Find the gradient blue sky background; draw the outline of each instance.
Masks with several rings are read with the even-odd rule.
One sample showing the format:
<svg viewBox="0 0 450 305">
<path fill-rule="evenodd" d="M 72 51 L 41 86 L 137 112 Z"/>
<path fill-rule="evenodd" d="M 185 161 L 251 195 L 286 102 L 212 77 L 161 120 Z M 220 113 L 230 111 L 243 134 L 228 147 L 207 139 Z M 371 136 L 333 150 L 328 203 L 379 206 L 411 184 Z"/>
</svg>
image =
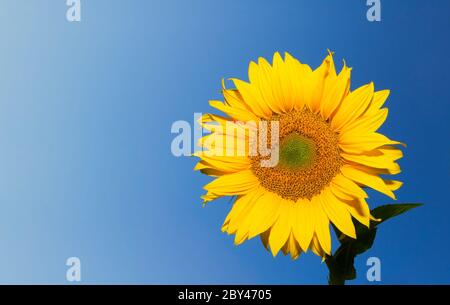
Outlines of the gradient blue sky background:
<svg viewBox="0 0 450 305">
<path fill-rule="evenodd" d="M 75 255 L 82 260 L 82 283 L 226 283 L 317 284 L 326 283 L 327 269 L 315 255 L 308 254 L 296 261 L 280 256 L 275 259 L 263 248 L 258 238 L 237 247 L 233 246 L 233 238 L 220 232 L 220 227 L 230 207 L 228 198 L 201 208 L 202 185 L 210 179 L 192 171 L 195 159 L 173 157 L 170 151 L 172 121 L 193 119 L 193 113 L 211 111 L 206 101 L 219 98 L 221 77 L 247 78 L 248 62 L 260 56 L 271 57 L 274 51 L 288 51 L 304 62 L 317 66 L 325 56 L 327 47 L 334 51 L 337 64 L 344 59 L 353 67 L 352 88 L 374 80 L 377 89 L 390 88 L 392 92 L 387 104 L 391 113 L 382 131 L 409 144 L 402 162 L 404 187 L 398 192 L 399 202 L 423 202 L 427 205 L 382 225 L 373 248 L 357 259 L 358 279 L 350 283 L 366 283 L 366 258 L 377 255 L 382 261 L 382 284 L 450 283 L 450 244 L 449 203 L 450 144 L 449 139 L 450 1 L 382 1 L 382 22 L 367 22 L 365 1 L 152 1 L 82 0 L 82 22 L 69 24 L 65 16 L 67 7 L 64 0 L 1 0 L 0 9 L 0 283 L 65 283 L 66 259 Z M 389 198 L 370 192 L 371 207 L 392 202 Z"/>
</svg>

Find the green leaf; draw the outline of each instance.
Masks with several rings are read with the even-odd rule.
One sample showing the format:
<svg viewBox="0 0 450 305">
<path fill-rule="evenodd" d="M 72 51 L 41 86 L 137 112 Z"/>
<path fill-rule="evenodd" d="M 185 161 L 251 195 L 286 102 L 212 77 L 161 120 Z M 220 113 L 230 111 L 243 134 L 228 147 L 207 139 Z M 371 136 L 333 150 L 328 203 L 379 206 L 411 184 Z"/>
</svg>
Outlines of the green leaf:
<svg viewBox="0 0 450 305">
<path fill-rule="evenodd" d="M 326 259 L 327 266 L 329 270 L 329 284 L 334 285 L 342 285 L 348 280 L 352 280 L 356 278 L 356 271 L 354 267 L 354 260 L 356 256 L 366 251 L 372 247 L 376 235 L 377 229 L 375 228 L 370 229 L 354 221 L 355 226 L 361 226 L 356 240 L 345 236 L 341 241 L 341 246 L 336 250 L 334 254 Z"/>
<path fill-rule="evenodd" d="M 403 204 L 391 204 L 380 206 L 372 210 L 371 212 L 374 217 L 382 220 L 380 221 L 373 222 L 375 226 L 389 219 L 404 213 L 416 207 L 421 206 L 424 204 L 416 203 L 405 203 Z"/>
<path fill-rule="evenodd" d="M 356 271 L 354 267 L 354 260 L 356 256 L 365 252 L 371 248 L 375 239 L 378 225 L 385 221 L 408 211 L 414 208 L 422 205 L 423 204 L 410 203 L 405 204 L 393 204 L 380 206 L 372 210 L 371 213 L 379 221 L 371 221 L 369 229 L 354 219 L 353 220 L 355 227 L 357 239 L 353 239 L 343 234 L 334 226 L 333 227 L 341 245 L 332 256 L 327 256 L 326 263 L 329 270 L 329 285 L 343 285 L 348 280 L 356 279 Z"/>
</svg>

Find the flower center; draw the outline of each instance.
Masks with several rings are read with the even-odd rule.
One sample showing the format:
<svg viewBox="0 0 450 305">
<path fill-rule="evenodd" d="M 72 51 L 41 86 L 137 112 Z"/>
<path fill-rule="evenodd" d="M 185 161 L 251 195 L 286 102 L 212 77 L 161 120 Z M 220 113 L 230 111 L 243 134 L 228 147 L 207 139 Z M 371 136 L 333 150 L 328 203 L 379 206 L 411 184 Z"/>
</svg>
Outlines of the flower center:
<svg viewBox="0 0 450 305">
<path fill-rule="evenodd" d="M 339 171 L 342 164 L 337 133 L 332 130 L 329 124 L 318 114 L 313 113 L 307 109 L 302 109 L 279 115 L 274 115 L 271 119 L 279 122 L 280 144 L 278 165 L 274 167 L 262 167 L 260 161 L 267 158 L 260 156 L 251 157 L 252 163 L 251 169 L 264 188 L 281 196 L 286 199 L 296 201 L 301 198 L 310 199 L 321 192 L 331 181 Z"/>
<path fill-rule="evenodd" d="M 279 155 L 279 165 L 287 169 L 294 170 L 304 169 L 311 166 L 313 164 L 315 156 L 315 146 L 314 142 L 310 139 L 303 136 L 296 132 L 293 132 L 285 137 L 282 142 L 280 146 Z"/>
</svg>

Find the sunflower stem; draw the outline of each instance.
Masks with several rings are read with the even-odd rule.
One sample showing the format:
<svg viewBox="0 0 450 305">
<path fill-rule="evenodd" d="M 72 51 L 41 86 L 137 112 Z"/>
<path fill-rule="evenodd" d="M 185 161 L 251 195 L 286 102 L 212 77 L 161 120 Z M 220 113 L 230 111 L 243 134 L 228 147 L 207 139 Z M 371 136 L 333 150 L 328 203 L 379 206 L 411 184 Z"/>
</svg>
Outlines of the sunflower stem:
<svg viewBox="0 0 450 305">
<path fill-rule="evenodd" d="M 338 262 L 334 256 L 328 256 L 325 261 L 329 271 L 328 282 L 329 285 L 345 285 L 346 278 L 345 277 L 343 270 L 343 266 Z"/>
</svg>

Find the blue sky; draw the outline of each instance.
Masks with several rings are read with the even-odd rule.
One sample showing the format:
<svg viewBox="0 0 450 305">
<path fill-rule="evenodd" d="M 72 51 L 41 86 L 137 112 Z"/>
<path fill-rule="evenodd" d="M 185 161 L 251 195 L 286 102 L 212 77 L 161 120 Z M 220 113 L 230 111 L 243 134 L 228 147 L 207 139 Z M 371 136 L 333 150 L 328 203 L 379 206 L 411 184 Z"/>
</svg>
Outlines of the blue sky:
<svg viewBox="0 0 450 305">
<path fill-rule="evenodd" d="M 344 60 L 353 68 L 352 88 L 374 80 L 376 89 L 391 89 L 388 120 L 381 130 L 391 137 L 407 143 L 400 178 L 405 184 L 398 192 L 398 202 L 424 202 L 425 206 L 382 224 L 373 249 L 357 258 L 358 279 L 351 283 L 366 284 L 366 259 L 372 255 L 381 258 L 383 284 L 450 283 L 449 263 L 450 206 L 448 197 L 450 165 L 449 118 L 449 57 L 450 3 L 446 1 L 382 1 L 382 21 L 367 22 L 365 1 L 172 1 L 133 1 L 82 0 L 81 23 L 71 23 L 66 20 L 65 0 L 5 0 L 0 3 L 0 225 L 0 283 L 66 283 L 66 258 L 77 255 L 82 261 L 82 283 L 204 283 L 326 284 L 327 269 L 315 255 L 307 254 L 296 261 L 280 256 L 274 259 L 256 238 L 236 248 L 231 237 L 221 233 L 220 227 L 230 207 L 228 198 L 201 208 L 202 185 L 210 179 L 192 171 L 195 159 L 174 157 L 170 151 L 172 121 L 193 119 L 193 113 L 210 111 L 207 100 L 219 98 L 220 82 L 223 77 L 246 78 L 248 62 L 260 56 L 270 58 L 275 51 L 287 51 L 304 62 L 316 67 L 325 56 L 327 48 L 334 51 L 337 64 Z M 388 198 L 369 191 L 371 207 L 393 202 Z"/>
</svg>

